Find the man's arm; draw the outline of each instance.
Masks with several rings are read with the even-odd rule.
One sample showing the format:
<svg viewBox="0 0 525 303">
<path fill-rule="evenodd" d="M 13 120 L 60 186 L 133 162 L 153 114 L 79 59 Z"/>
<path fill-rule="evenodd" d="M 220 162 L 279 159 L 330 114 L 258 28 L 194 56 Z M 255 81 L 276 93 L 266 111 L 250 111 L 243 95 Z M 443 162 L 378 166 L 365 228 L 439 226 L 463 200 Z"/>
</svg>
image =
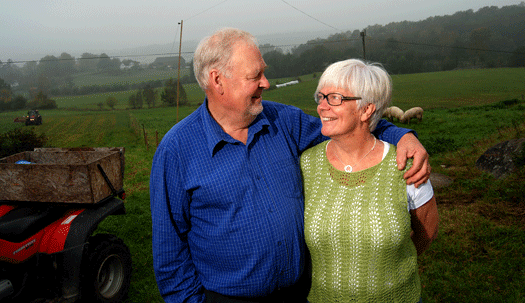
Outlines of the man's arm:
<svg viewBox="0 0 525 303">
<path fill-rule="evenodd" d="M 153 265 L 159 290 L 165 302 L 204 302 L 205 298 L 202 287 L 195 269 L 189 250 L 187 239 L 187 235 L 190 229 L 188 221 L 189 205 L 187 195 L 182 189 L 181 179 L 179 175 L 178 165 L 175 163 L 176 159 L 165 150 L 160 147 L 154 156 L 150 179 L 150 203 L 152 219 L 152 237 Z"/>
<path fill-rule="evenodd" d="M 431 167 L 428 161 L 429 159 L 429 155 L 419 141 L 412 130 L 400 128 L 389 122 L 383 119 L 381 119 L 373 133 L 380 139 L 397 146 L 397 157 L 398 169 L 405 169 L 407 158 L 413 158 L 413 166 L 402 176 L 407 180 L 407 184 L 413 184 L 417 187 L 425 182 L 429 179 Z"/>
<path fill-rule="evenodd" d="M 417 251 L 417 255 L 422 254 L 430 245 L 433 240 L 437 237 L 438 231 L 438 221 L 439 221 L 436 201 L 434 195 L 429 201 L 422 206 L 416 209 L 410 211 L 411 216 L 412 230 L 411 237 Z"/>
</svg>

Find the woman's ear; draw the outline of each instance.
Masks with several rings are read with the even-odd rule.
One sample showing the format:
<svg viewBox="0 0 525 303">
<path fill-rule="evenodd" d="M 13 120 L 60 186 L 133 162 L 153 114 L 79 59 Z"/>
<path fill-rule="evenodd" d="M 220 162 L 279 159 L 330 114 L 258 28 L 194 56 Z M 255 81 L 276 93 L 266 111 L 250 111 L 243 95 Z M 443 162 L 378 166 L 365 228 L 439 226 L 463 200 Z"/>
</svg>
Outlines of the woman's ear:
<svg viewBox="0 0 525 303">
<path fill-rule="evenodd" d="M 376 110 L 376 108 L 375 104 L 369 103 L 363 108 L 362 116 L 361 114 L 361 120 L 364 122 L 369 120 Z"/>
</svg>

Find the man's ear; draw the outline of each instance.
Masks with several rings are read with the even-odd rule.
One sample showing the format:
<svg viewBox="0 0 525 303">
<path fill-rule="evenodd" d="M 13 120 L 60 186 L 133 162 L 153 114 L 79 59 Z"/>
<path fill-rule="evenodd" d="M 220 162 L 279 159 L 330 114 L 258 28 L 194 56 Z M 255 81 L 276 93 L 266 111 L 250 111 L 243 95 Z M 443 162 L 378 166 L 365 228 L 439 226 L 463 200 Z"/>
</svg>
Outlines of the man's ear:
<svg viewBox="0 0 525 303">
<path fill-rule="evenodd" d="M 362 109 L 363 111 L 361 117 L 361 119 L 363 122 L 369 120 L 376 110 L 376 108 L 375 104 L 369 103 Z"/>
<path fill-rule="evenodd" d="M 217 69 L 212 69 L 209 73 L 209 87 L 214 89 L 217 93 L 221 95 L 224 94 L 224 90 L 222 82 L 222 76 Z"/>
</svg>

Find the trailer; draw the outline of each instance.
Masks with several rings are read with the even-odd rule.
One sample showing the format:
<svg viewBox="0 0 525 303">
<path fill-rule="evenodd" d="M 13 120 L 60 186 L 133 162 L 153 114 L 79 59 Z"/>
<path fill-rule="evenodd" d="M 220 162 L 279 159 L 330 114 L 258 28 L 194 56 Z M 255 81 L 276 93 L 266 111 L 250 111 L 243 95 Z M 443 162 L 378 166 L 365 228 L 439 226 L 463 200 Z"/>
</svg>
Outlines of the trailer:
<svg viewBox="0 0 525 303">
<path fill-rule="evenodd" d="M 37 202 L 56 203 L 94 204 L 117 195 L 123 191 L 124 164 L 124 147 L 102 147 L 100 148 L 36 148 L 32 151 L 23 152 L 0 159 L 0 201 Z"/>
</svg>

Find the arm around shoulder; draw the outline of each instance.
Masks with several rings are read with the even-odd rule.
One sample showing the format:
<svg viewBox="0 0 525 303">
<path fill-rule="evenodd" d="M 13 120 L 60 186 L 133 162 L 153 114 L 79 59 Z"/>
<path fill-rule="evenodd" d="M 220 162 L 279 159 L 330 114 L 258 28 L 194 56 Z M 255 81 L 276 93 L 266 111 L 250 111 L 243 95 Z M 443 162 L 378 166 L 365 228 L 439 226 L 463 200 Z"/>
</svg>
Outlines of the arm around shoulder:
<svg viewBox="0 0 525 303">
<path fill-rule="evenodd" d="M 416 187 L 424 183 L 429 179 L 430 173 L 429 155 L 417 138 L 417 134 L 412 130 L 398 127 L 391 123 L 383 119 L 381 119 L 373 133 L 380 139 L 397 146 L 397 159 L 398 167 L 400 170 L 404 169 L 408 158 L 412 158 L 414 159 L 412 167 L 404 174 L 404 178 L 407 180 L 407 184 L 415 184 Z"/>
</svg>

